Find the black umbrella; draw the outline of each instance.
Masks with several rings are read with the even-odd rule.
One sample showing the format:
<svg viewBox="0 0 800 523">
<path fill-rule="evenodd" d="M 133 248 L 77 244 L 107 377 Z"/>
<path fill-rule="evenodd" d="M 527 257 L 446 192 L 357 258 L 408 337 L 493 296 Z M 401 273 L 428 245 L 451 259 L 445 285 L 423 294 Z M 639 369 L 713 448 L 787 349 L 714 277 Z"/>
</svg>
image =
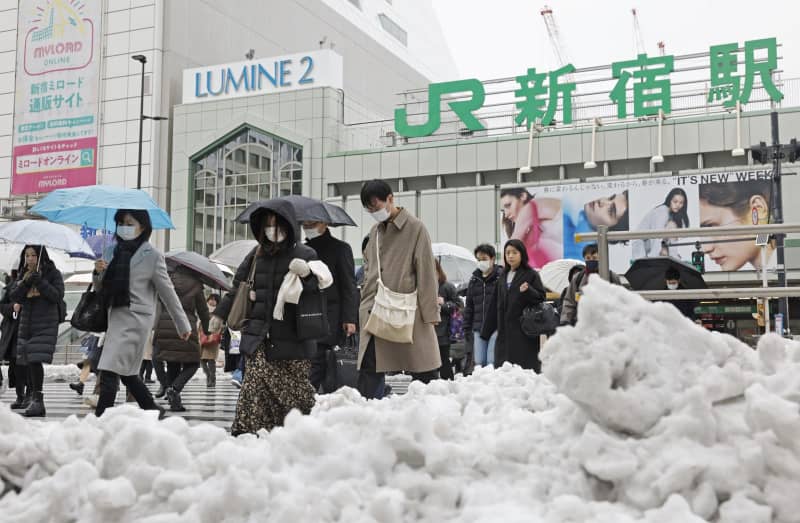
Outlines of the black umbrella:
<svg viewBox="0 0 800 523">
<path fill-rule="evenodd" d="M 357 226 L 353 219 L 348 215 L 344 209 L 336 205 L 316 199 L 298 195 L 290 195 L 273 199 L 285 201 L 291 204 L 295 212 L 296 218 L 299 222 L 322 222 L 332 226 Z M 265 202 L 255 202 L 237 217 L 238 223 L 248 223 L 253 212 L 259 209 L 266 208 L 263 204 Z"/>
<path fill-rule="evenodd" d="M 681 287 L 687 289 L 703 289 L 708 287 L 702 275 L 694 266 L 672 257 L 652 257 L 637 259 L 626 272 L 625 276 L 633 290 L 665 290 L 665 275 L 668 269 L 673 268 L 679 272 Z"/>
<path fill-rule="evenodd" d="M 177 266 L 183 266 L 195 273 L 203 283 L 213 288 L 231 291 L 232 287 L 229 280 L 216 264 L 204 256 L 194 252 L 188 251 L 169 251 L 165 256 L 168 267 L 174 268 Z"/>
</svg>

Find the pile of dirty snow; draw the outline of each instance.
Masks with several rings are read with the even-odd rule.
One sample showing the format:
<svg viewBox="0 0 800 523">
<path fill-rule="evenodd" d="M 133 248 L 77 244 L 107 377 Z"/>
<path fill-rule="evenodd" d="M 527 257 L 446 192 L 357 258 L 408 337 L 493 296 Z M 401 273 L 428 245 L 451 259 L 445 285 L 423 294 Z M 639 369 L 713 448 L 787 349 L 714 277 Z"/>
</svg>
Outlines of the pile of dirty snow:
<svg viewBox="0 0 800 523">
<path fill-rule="evenodd" d="M 542 353 L 544 377 L 508 365 L 498 370 L 478 369 L 472 377 L 423 385 L 413 382 L 407 395 L 366 402 L 350 388 L 321 398 L 310 416 L 291 413 L 284 427 L 267 434 L 234 438 L 213 425 L 189 425 L 177 416 L 158 423 L 153 414 L 126 405 L 109 410 L 103 418 L 68 419 L 60 423 L 28 421 L 0 406 L 0 475 L 10 491 L 0 498 L 0 512 L 7 522 L 70 521 L 93 522 L 341 521 L 394 522 L 400 521 L 658 523 L 716 521 L 728 523 L 795 522 L 800 514 L 800 347 L 776 337 L 763 338 L 757 353 L 732 338 L 702 330 L 668 304 L 650 304 L 621 288 L 596 280 L 586 288 L 577 328 L 566 328 L 548 342 Z"/>
</svg>

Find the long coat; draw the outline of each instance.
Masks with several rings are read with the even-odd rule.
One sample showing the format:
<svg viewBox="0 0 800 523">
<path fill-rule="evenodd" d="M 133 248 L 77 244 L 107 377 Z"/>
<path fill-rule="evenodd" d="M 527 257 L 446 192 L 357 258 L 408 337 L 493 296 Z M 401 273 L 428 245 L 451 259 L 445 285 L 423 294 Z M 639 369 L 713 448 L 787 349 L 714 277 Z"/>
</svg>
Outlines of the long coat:
<svg viewBox="0 0 800 523">
<path fill-rule="evenodd" d="M 17 284 L 16 280 L 10 283 L 5 289 L 2 297 L 0 300 L 0 314 L 3 317 L 0 326 L 0 361 L 16 361 L 16 349 L 19 321 L 13 317 L 13 303 L 10 296 Z"/>
<path fill-rule="evenodd" d="M 342 344 L 345 340 L 343 323 L 357 324 L 359 294 L 356 285 L 354 262 L 352 250 L 348 244 L 332 236 L 329 230 L 322 235 L 306 242 L 309 247 L 313 248 L 320 260 L 327 265 L 333 277 L 333 285 L 327 288 L 325 292 L 327 303 L 327 316 L 330 328 L 330 334 L 328 338 L 317 341 L 321 344 L 333 346 Z"/>
<path fill-rule="evenodd" d="M 51 363 L 57 342 L 59 325 L 61 321 L 60 312 L 64 296 L 64 286 L 63 277 L 53 263 L 41 267 L 41 281 L 32 286 L 24 277 L 20 279 L 10 296 L 12 303 L 18 303 L 22 306 L 19 316 L 19 324 L 17 336 L 17 362 L 22 365 L 30 363 Z M 29 292 L 34 287 L 38 292 L 40 296 L 28 297 Z"/>
<path fill-rule="evenodd" d="M 240 351 L 244 354 L 253 354 L 260 343 L 268 337 L 270 345 L 266 352 L 266 359 L 271 360 L 306 360 L 312 357 L 317 347 L 315 339 L 300 339 L 297 329 L 297 305 L 287 303 L 284 307 L 283 321 L 272 318 L 279 290 L 286 274 L 289 272 L 289 264 L 295 257 L 309 262 L 317 259 L 315 251 L 309 247 L 297 241 L 300 237 L 300 230 L 291 204 L 281 200 L 271 200 L 264 203 L 263 209 L 268 209 L 282 216 L 292 227 L 287 233 L 287 238 L 278 252 L 274 254 L 262 252 L 263 248 L 258 246 L 251 251 L 236 271 L 233 282 L 234 291 L 224 295 L 214 314 L 222 319 L 227 320 L 241 282 L 247 281 L 253 261 L 255 258 L 254 289 L 257 298 L 252 305 L 246 322 L 241 330 Z M 318 279 L 312 274 L 302 280 L 303 292 L 314 290 L 318 287 Z M 261 222 L 255 213 L 251 218 L 250 226 L 254 236 L 258 237 L 260 232 L 255 229 Z"/>
<path fill-rule="evenodd" d="M 482 338 L 488 339 L 496 328 L 498 334 L 495 351 L 495 366 L 498 367 L 507 361 L 527 369 L 533 369 L 538 373 L 541 369 L 541 363 L 538 356 L 540 348 L 539 340 L 527 337 L 522 331 L 521 320 L 523 310 L 528 306 L 543 302 L 547 295 L 538 272 L 530 268 L 520 268 L 516 272 L 511 284 L 507 284 L 506 273 L 504 272 L 497 284 L 497 290 L 491 306 L 496 306 L 496 314 L 488 315 L 481 333 Z M 526 281 L 529 286 L 526 292 L 521 292 L 520 288 Z"/>
<path fill-rule="evenodd" d="M 109 311 L 108 327 L 98 369 L 113 372 L 122 376 L 137 375 L 144 355 L 146 341 L 154 325 L 156 317 L 157 297 L 160 298 L 172 318 L 178 332 L 188 332 L 192 329 L 169 277 L 164 256 L 148 242 L 144 242 L 130 259 L 130 307 L 111 307 Z M 95 289 L 101 291 L 103 273 L 94 276 Z M 105 259 L 109 261 L 113 254 L 113 248 L 106 251 Z"/>
<path fill-rule="evenodd" d="M 418 292 L 418 301 L 413 332 L 413 344 L 394 343 L 375 336 L 376 372 L 402 371 L 425 372 L 440 368 L 441 361 L 434 324 L 441 320 L 437 304 L 438 285 L 430 237 L 423 223 L 403 208 L 399 214 L 389 223 L 376 224 L 371 230 L 365 258 L 366 268 L 359 312 L 361 327 L 359 358 L 359 369 L 371 335 L 364 329 L 373 305 L 378 286 L 377 234 L 380 233 L 380 258 L 383 283 L 391 290 L 402 293 Z"/>
<path fill-rule="evenodd" d="M 156 322 L 153 342 L 154 358 L 159 361 L 182 363 L 200 363 L 201 353 L 198 334 L 196 327 L 199 316 L 204 332 L 208 332 L 209 313 L 202 282 L 196 277 L 180 268 L 171 274 L 171 280 L 178 296 L 185 314 L 193 328 L 189 340 L 185 341 L 181 339 L 175 329 L 169 313 L 160 301 L 158 309 L 160 313 Z"/>
</svg>

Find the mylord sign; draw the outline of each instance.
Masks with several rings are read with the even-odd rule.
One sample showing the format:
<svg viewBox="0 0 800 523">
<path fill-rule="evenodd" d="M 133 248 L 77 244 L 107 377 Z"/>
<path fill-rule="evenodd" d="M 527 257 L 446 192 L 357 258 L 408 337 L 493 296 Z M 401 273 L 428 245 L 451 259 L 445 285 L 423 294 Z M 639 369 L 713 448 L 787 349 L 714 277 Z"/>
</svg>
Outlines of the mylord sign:
<svg viewBox="0 0 800 523">
<path fill-rule="evenodd" d="M 183 70 L 183 104 L 292 91 L 317 87 L 330 87 L 342 89 L 343 85 L 343 61 L 340 55 L 331 50 L 319 50 L 310 52 L 250 60 L 240 62 Z"/>
</svg>

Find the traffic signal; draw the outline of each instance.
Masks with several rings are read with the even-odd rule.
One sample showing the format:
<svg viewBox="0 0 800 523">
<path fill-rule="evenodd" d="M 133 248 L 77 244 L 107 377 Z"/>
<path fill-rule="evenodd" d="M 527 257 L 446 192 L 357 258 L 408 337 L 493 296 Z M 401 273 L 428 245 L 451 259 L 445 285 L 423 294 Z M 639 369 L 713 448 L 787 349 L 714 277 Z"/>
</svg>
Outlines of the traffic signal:
<svg viewBox="0 0 800 523">
<path fill-rule="evenodd" d="M 789 145 L 788 158 L 789 162 L 793 163 L 800 158 L 800 145 L 798 143 L 796 138 L 792 138 Z"/>
<path fill-rule="evenodd" d="M 695 243 L 696 250 L 692 254 L 692 264 L 701 274 L 705 274 L 705 264 L 704 260 L 705 258 L 705 254 L 702 249 L 699 241 Z"/>
<path fill-rule="evenodd" d="M 763 164 L 767 163 L 769 161 L 768 154 L 768 149 L 766 143 L 762 141 L 757 145 L 751 146 L 751 154 L 753 161 Z"/>
</svg>

